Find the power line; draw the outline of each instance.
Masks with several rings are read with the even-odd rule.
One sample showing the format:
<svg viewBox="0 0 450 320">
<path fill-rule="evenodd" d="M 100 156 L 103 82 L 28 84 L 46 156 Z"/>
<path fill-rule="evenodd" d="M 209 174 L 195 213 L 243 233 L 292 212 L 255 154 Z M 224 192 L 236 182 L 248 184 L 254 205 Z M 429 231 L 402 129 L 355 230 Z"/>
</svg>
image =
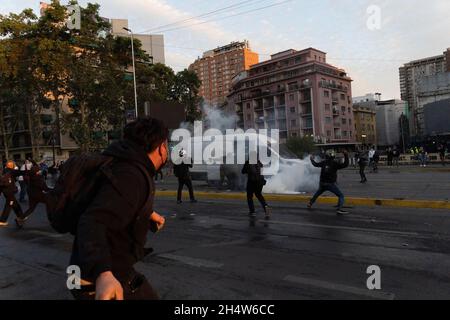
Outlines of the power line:
<svg viewBox="0 0 450 320">
<path fill-rule="evenodd" d="M 141 32 L 139 33 L 144 33 L 149 32 L 160 29 L 172 26 L 186 22 L 192 20 L 208 16 L 214 15 L 223 11 L 227 11 L 230 9 L 234 9 L 242 7 L 250 4 L 256 0 L 248 0 L 246 1 L 241 2 L 225 7 L 221 8 L 208 12 L 202 14 L 197 16 L 193 16 L 188 18 L 164 25 L 157 27 L 151 28 Z"/>
<path fill-rule="evenodd" d="M 289 2 L 296 1 L 294 0 L 287 0 L 281 2 L 262 7 L 257 8 L 250 10 L 227 16 L 220 18 L 208 20 L 202 22 L 191 24 L 184 26 L 178 27 L 162 30 L 158 30 L 159 33 L 172 31 L 182 29 L 193 26 L 205 24 L 206 23 L 218 21 L 238 16 L 245 14 L 254 12 L 258 11 L 272 7 L 279 6 Z"/>
</svg>

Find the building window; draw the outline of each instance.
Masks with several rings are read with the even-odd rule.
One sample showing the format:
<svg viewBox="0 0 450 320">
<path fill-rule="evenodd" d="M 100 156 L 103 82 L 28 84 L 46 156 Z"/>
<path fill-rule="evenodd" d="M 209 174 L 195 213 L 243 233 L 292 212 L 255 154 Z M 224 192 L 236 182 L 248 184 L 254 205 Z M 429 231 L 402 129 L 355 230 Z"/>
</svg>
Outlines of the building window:
<svg viewBox="0 0 450 320">
<path fill-rule="evenodd" d="M 296 127 L 297 126 L 297 122 L 296 119 L 292 119 L 294 120 L 291 120 L 291 127 Z"/>
<path fill-rule="evenodd" d="M 342 123 L 344 126 L 347 122 L 348 121 L 344 118 L 342 118 Z"/>
<path fill-rule="evenodd" d="M 292 132 L 291 135 L 293 137 L 297 137 L 297 133 L 296 132 Z"/>
<path fill-rule="evenodd" d="M 349 134 L 350 137 L 352 137 L 352 131 L 350 131 Z"/>
<path fill-rule="evenodd" d="M 294 96 L 295 95 L 291 94 L 290 93 L 289 98 L 290 101 L 294 101 Z"/>
<path fill-rule="evenodd" d="M 296 111 L 296 107 L 291 107 L 290 110 L 291 113 L 295 113 Z"/>
<path fill-rule="evenodd" d="M 352 123 L 352 120 L 350 118 L 349 120 L 349 124 L 351 127 Z"/>
<path fill-rule="evenodd" d="M 247 103 L 246 105 L 248 110 L 249 108 L 250 110 L 250 103 Z"/>
<path fill-rule="evenodd" d="M 325 90 L 324 93 L 324 97 L 329 97 L 329 91 Z"/>
<path fill-rule="evenodd" d="M 331 131 L 327 131 L 327 137 L 331 137 Z"/>
<path fill-rule="evenodd" d="M 331 107 L 330 104 L 325 104 L 325 111 L 331 111 Z"/>
<path fill-rule="evenodd" d="M 325 120 L 326 125 L 327 124 L 331 124 L 331 117 L 326 117 Z"/>
<path fill-rule="evenodd" d="M 343 131 L 342 133 L 343 137 L 347 137 L 347 131 Z"/>
<path fill-rule="evenodd" d="M 340 96 L 341 100 L 345 100 L 345 94 L 341 94 Z"/>
<path fill-rule="evenodd" d="M 346 108 L 347 107 L 343 106 L 341 108 L 342 114 L 345 114 Z"/>
</svg>

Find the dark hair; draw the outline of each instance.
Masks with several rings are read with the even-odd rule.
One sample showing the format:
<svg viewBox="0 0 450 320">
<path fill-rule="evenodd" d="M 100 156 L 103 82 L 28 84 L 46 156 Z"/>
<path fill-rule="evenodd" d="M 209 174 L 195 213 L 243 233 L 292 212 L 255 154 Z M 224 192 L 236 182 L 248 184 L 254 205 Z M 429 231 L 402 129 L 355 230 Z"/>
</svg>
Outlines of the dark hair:
<svg viewBox="0 0 450 320">
<path fill-rule="evenodd" d="M 148 117 L 139 117 L 138 119 L 126 125 L 124 129 L 124 138 L 133 142 L 143 147 L 147 153 L 153 151 L 160 145 L 168 139 L 169 135 L 169 131 L 166 125 L 160 120 L 154 118 Z"/>
</svg>

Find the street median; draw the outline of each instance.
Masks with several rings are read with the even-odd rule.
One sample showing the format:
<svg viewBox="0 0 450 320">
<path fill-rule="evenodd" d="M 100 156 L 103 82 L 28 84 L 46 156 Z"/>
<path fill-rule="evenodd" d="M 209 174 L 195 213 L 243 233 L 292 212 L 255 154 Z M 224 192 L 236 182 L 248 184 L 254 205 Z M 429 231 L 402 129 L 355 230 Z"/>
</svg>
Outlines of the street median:
<svg viewBox="0 0 450 320">
<path fill-rule="evenodd" d="M 389 207 L 412 208 L 447 209 L 450 209 L 450 201 L 430 200 L 391 199 L 370 198 L 346 197 L 346 206 Z M 196 197 L 200 199 L 212 199 L 235 200 L 246 200 L 246 193 L 216 192 L 210 192 L 200 191 L 195 193 Z M 307 203 L 311 197 L 310 196 L 290 194 L 263 194 L 267 201 L 278 202 Z M 176 198 L 177 191 L 173 190 L 156 190 L 156 196 L 165 197 L 171 197 Z M 337 197 L 320 197 L 317 202 L 324 204 L 337 204 Z"/>
</svg>

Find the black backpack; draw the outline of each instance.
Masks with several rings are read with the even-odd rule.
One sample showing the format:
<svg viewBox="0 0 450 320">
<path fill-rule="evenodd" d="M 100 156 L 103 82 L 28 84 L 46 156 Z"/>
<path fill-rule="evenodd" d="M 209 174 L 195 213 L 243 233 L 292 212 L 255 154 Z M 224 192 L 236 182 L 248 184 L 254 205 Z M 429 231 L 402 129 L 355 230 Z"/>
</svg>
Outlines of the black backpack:
<svg viewBox="0 0 450 320">
<path fill-rule="evenodd" d="M 96 195 L 102 183 L 107 179 L 113 186 L 117 184 L 111 170 L 114 157 L 104 155 L 95 153 L 84 153 L 86 154 L 77 155 L 70 157 L 60 168 L 60 175 L 53 189 L 47 193 L 47 217 L 53 229 L 60 233 L 70 233 L 75 236 L 77 230 L 78 222 L 81 215 L 88 207 Z M 146 177 L 149 184 L 151 179 L 146 169 L 138 163 L 135 163 L 140 169 Z M 147 202 L 144 206 L 146 208 Z"/>
<path fill-rule="evenodd" d="M 87 154 L 76 155 L 69 158 L 60 168 L 60 175 L 57 180 L 53 189 L 47 193 L 47 217 L 53 229 L 60 233 L 70 233 L 75 235 L 79 218 L 82 212 L 86 210 L 89 204 L 95 196 L 102 179 L 105 177 L 104 170 L 113 161 L 113 157 L 104 156 L 100 154 L 86 153 Z"/>
</svg>

